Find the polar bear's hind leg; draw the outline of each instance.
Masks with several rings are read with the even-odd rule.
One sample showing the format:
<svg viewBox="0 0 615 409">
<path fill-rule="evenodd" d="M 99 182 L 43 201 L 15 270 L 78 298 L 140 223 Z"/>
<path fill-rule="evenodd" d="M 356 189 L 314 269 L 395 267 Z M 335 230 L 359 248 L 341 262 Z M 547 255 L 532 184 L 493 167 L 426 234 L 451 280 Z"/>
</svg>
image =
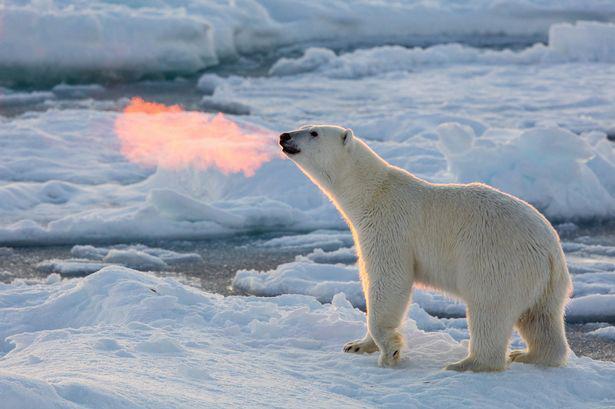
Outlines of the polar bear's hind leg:
<svg viewBox="0 0 615 409">
<path fill-rule="evenodd" d="M 469 355 L 461 361 L 447 365 L 446 370 L 483 372 L 487 371 L 501 371 L 505 369 L 507 362 L 506 355 L 511 334 L 516 317 L 512 316 L 511 312 L 502 306 L 497 306 L 475 303 L 468 303 L 467 314 L 470 333 L 470 340 Z"/>
<path fill-rule="evenodd" d="M 513 362 L 529 363 L 547 366 L 561 366 L 566 362 L 567 348 L 563 324 L 560 317 L 543 311 L 526 313 L 518 322 L 517 327 L 520 333 L 528 345 L 527 351 L 512 351 L 510 357 Z"/>
<path fill-rule="evenodd" d="M 568 351 L 568 347 L 565 335 L 565 330 L 561 310 L 561 306 L 555 305 L 552 309 L 547 305 L 532 309 L 521 316 L 516 325 L 518 330 L 528 346 L 527 351 L 511 351 L 510 358 L 514 362 L 530 363 L 547 366 L 560 366 L 566 363 Z"/>
<path fill-rule="evenodd" d="M 516 324 L 518 330 L 528 346 L 526 351 L 512 351 L 510 357 L 513 362 L 531 363 L 546 366 L 560 366 L 566 363 L 569 350 L 565 334 L 564 316 L 563 311 L 570 285 L 570 280 L 563 255 L 560 251 L 550 258 L 551 271 L 550 282 L 540 300 L 531 308 L 520 316 Z"/>
</svg>

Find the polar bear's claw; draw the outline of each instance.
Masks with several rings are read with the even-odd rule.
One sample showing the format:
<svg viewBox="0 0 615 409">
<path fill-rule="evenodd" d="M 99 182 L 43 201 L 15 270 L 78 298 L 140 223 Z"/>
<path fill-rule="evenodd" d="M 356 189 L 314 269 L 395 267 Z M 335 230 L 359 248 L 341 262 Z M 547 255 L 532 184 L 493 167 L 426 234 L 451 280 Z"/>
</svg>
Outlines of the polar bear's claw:
<svg viewBox="0 0 615 409">
<path fill-rule="evenodd" d="M 515 362 L 515 361 L 519 362 L 523 362 L 523 358 L 527 355 L 527 352 L 523 350 L 514 350 L 510 352 L 509 357 L 511 361 Z"/>
<path fill-rule="evenodd" d="M 376 345 L 372 340 L 367 341 L 363 340 L 358 340 L 349 342 L 344 345 L 343 351 L 347 353 L 370 353 L 378 351 L 378 347 Z"/>
<path fill-rule="evenodd" d="M 557 365 L 551 365 L 542 361 L 539 357 L 527 351 L 523 350 L 515 350 L 510 352 L 509 357 L 511 362 L 521 363 L 534 364 L 542 364 L 548 366 L 559 366 Z"/>
</svg>

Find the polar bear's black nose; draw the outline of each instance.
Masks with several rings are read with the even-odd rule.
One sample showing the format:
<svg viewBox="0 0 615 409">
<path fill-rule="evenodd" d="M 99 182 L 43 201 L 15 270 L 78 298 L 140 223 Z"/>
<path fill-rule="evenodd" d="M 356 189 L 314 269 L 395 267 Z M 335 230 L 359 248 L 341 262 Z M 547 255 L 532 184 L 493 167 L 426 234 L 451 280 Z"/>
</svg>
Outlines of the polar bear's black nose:
<svg viewBox="0 0 615 409">
<path fill-rule="evenodd" d="M 282 133 L 280 136 L 280 143 L 283 143 L 289 141 L 291 139 L 291 135 L 288 133 Z"/>
</svg>

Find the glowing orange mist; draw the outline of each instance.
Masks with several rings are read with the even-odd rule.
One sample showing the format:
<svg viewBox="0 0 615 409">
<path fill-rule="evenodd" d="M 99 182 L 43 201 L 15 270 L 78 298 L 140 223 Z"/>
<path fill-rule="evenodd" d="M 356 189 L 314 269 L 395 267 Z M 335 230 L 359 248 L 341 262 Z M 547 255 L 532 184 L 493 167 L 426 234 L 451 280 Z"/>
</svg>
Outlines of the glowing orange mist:
<svg viewBox="0 0 615 409">
<path fill-rule="evenodd" d="M 212 115 L 194 111 L 185 111 L 178 105 L 167 106 L 163 104 L 148 102 L 140 98 L 133 98 L 115 123 L 115 130 L 121 142 L 121 152 L 126 158 L 135 163 L 150 166 L 158 166 L 169 169 L 176 169 L 192 166 L 201 169 L 214 167 L 226 174 L 242 172 L 247 176 L 252 176 L 261 165 L 275 157 L 278 151 L 271 133 L 255 130 L 247 131 L 220 113 Z"/>
</svg>

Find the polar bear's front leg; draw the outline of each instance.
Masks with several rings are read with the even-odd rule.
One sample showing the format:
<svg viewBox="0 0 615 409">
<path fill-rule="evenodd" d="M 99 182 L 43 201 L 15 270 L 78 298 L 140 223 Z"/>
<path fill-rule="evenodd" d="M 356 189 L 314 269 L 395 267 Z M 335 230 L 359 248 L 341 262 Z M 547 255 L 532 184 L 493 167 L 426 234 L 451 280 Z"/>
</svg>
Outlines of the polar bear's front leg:
<svg viewBox="0 0 615 409">
<path fill-rule="evenodd" d="M 369 333 L 380 351 L 379 365 L 386 367 L 394 366 L 399 362 L 404 341 L 399 328 L 407 312 L 412 284 L 412 272 L 406 271 L 397 265 L 391 265 L 390 260 L 388 265 L 370 263 L 366 265 L 368 279 L 366 284 L 367 320 Z"/>
</svg>

